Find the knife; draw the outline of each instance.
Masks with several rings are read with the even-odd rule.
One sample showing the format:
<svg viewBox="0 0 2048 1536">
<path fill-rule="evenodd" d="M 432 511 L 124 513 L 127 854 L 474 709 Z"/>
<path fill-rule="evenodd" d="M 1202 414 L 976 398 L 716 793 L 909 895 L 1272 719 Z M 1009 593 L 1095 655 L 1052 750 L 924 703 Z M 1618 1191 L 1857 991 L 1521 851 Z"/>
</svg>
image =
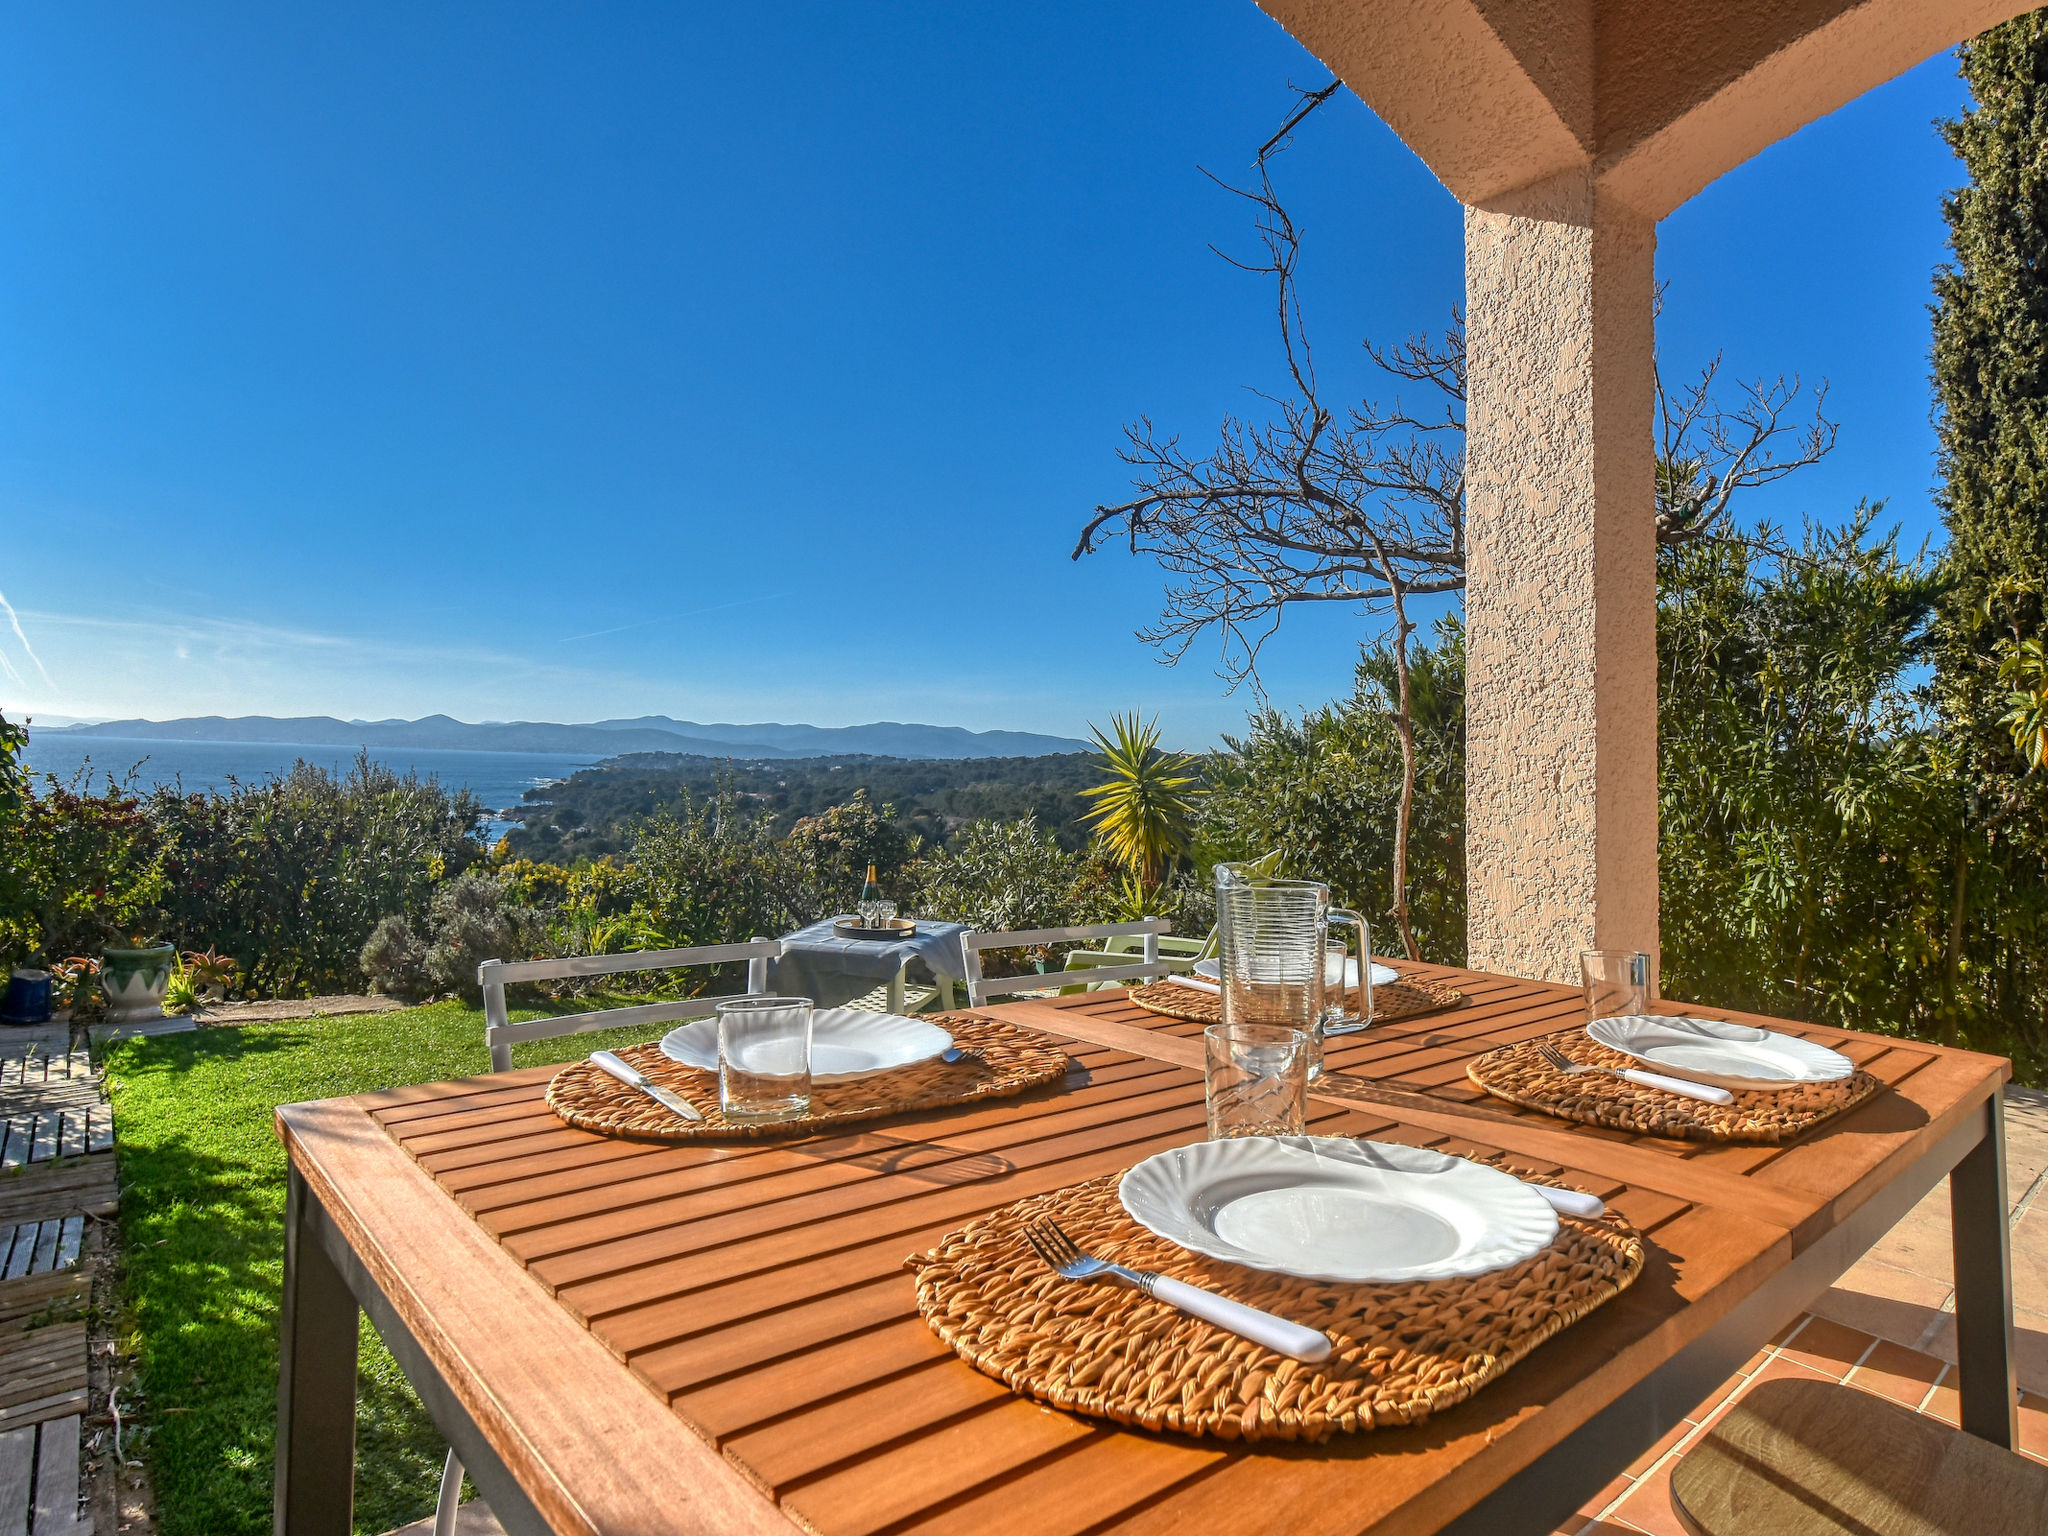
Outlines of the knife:
<svg viewBox="0 0 2048 1536">
<path fill-rule="evenodd" d="M 672 1091 L 656 1084 L 643 1073 L 610 1051 L 601 1050 L 591 1053 L 591 1062 L 620 1081 L 639 1090 L 684 1119 L 701 1122 L 704 1117 L 700 1111 Z"/>
<path fill-rule="evenodd" d="M 1592 1194 L 1572 1189 L 1517 1179 L 1541 1197 L 1558 1213 L 1586 1219 L 1597 1219 L 1605 1215 L 1607 1208 L 1605 1202 Z M 1345 1138 L 1355 1141 L 1363 1138 Z"/>
</svg>

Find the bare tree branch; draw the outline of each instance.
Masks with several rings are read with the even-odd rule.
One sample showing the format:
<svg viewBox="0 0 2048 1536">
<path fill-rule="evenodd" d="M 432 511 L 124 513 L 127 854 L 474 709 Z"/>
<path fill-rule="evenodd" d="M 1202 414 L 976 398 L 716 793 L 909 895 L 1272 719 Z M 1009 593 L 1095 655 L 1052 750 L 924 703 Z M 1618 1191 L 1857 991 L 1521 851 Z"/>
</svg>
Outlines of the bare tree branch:
<svg viewBox="0 0 2048 1536">
<path fill-rule="evenodd" d="M 1212 450 L 1195 456 L 1145 418 L 1127 426 L 1120 456 L 1129 467 L 1135 496 L 1095 508 L 1072 551 L 1075 560 L 1117 541 L 1157 562 L 1168 575 L 1160 616 L 1138 634 L 1177 664 L 1198 637 L 1213 630 L 1219 644 L 1217 671 L 1233 687 L 1256 679 L 1259 655 L 1291 604 L 1342 602 L 1391 616 L 1398 687 L 1394 723 L 1403 751 L 1404 788 L 1396 829 L 1395 918 L 1410 957 L 1418 956 L 1406 912 L 1405 859 L 1415 768 L 1408 674 L 1409 598 L 1462 591 L 1466 564 L 1464 436 L 1467 372 L 1463 315 L 1454 307 L 1448 329 L 1384 347 L 1365 341 L 1367 356 L 1397 389 L 1412 388 L 1421 402 L 1361 400 L 1336 412 L 1321 397 L 1296 281 L 1302 237 L 1271 180 L 1271 159 L 1340 87 L 1334 80 L 1315 92 L 1301 91 L 1280 129 L 1257 151 L 1254 184 L 1239 186 L 1205 171 L 1220 188 L 1251 205 L 1259 252 L 1249 259 L 1216 252 L 1233 266 L 1269 282 L 1290 390 L 1251 393 L 1267 407 L 1263 421 L 1227 416 Z M 1837 425 L 1824 416 L 1825 383 L 1813 392 L 1813 421 L 1797 428 L 1788 419 L 1802 389 L 1797 378 L 1741 385 L 1732 407 L 1717 396 L 1718 356 L 1691 386 L 1669 393 L 1658 380 L 1656 537 L 1667 546 L 1707 539 L 1752 543 L 1732 530 L 1731 505 L 1737 496 L 1816 462 L 1833 448 Z"/>
<path fill-rule="evenodd" d="M 1670 545 L 1728 535 L 1731 500 L 1742 491 L 1772 483 L 1821 460 L 1834 447 L 1839 425 L 1825 416 L 1826 381 L 1813 390 L 1812 421 L 1796 428 L 1785 420 L 1802 390 L 1798 376 L 1738 384 L 1739 399 L 1732 407 L 1723 405 L 1713 390 L 1723 361 L 1718 354 L 1702 371 L 1697 383 L 1672 391 L 1658 378 L 1657 528 L 1660 543 Z"/>
</svg>

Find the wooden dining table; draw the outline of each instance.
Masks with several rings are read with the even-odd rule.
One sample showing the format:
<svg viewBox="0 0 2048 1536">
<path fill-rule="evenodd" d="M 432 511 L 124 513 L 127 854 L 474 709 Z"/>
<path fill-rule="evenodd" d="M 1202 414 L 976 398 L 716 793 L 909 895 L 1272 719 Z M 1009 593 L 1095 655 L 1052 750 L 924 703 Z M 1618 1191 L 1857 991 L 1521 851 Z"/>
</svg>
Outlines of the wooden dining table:
<svg viewBox="0 0 2048 1536">
<path fill-rule="evenodd" d="M 1420 1424 L 1307 1444 L 1239 1443 L 1132 1430 L 1040 1406 L 963 1363 L 923 1322 L 905 1258 L 1005 1203 L 1114 1172 L 1205 1134 L 1200 1029 L 1140 1010 L 1122 989 L 1026 1000 L 980 1011 L 1058 1039 L 1073 1062 L 1064 1082 L 1028 1094 L 785 1141 L 665 1143 L 602 1137 L 562 1124 L 543 1101 L 552 1066 L 286 1106 L 276 1111 L 289 1162 L 275 1529 L 290 1536 L 345 1536 L 351 1527 L 358 1309 L 367 1312 L 507 1532 L 626 1536 L 805 1530 L 824 1536 L 1341 1533 L 1548 1532 L 1697 1406 L 1945 1176 L 1952 1188 L 1961 1422 L 1971 1432 L 2009 1446 L 2015 1414 L 1999 1057 L 1675 1003 L 1661 1010 L 1769 1025 L 1843 1050 L 1888 1090 L 1784 1146 L 1710 1145 L 1580 1126 L 1493 1100 L 1465 1076 L 1480 1052 L 1574 1027 L 1584 1014 L 1576 989 L 1468 971 L 1401 965 L 1465 993 L 1463 1006 L 1331 1038 L 1309 1108 L 1310 1129 L 1506 1158 L 1600 1196 L 1644 1233 L 1649 1257 L 1639 1280 L 1468 1399 Z"/>
</svg>

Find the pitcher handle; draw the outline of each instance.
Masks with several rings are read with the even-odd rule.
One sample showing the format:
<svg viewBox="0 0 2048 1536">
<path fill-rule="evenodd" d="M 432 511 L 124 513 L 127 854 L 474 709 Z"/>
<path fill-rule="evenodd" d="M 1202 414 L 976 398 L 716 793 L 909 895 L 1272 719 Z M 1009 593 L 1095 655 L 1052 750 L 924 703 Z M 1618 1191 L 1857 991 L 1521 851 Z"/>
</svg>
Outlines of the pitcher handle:
<svg viewBox="0 0 2048 1536">
<path fill-rule="evenodd" d="M 1371 976 L 1371 950 L 1368 924 L 1362 915 L 1349 909 L 1331 907 L 1327 919 L 1330 926 L 1349 925 L 1358 930 L 1359 940 L 1357 995 L 1360 1006 L 1356 1012 L 1342 1011 L 1341 1006 L 1345 991 L 1341 979 L 1338 988 L 1340 1011 L 1326 1020 L 1325 1033 L 1347 1033 L 1367 1028 L 1373 1021 L 1373 990 Z"/>
</svg>

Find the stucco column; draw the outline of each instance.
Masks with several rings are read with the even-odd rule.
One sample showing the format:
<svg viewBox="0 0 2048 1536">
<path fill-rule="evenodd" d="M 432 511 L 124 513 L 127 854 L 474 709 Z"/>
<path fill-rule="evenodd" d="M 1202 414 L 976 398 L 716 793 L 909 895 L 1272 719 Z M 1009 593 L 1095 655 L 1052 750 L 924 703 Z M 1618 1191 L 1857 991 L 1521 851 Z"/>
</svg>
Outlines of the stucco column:
<svg viewBox="0 0 2048 1536">
<path fill-rule="evenodd" d="M 1468 399 L 1467 763 L 1469 963 L 1478 968 L 1575 983 L 1582 947 L 1658 949 L 1654 476 L 1654 221 L 1596 193 L 1590 171 L 1571 171 L 1466 212 Z"/>
</svg>

